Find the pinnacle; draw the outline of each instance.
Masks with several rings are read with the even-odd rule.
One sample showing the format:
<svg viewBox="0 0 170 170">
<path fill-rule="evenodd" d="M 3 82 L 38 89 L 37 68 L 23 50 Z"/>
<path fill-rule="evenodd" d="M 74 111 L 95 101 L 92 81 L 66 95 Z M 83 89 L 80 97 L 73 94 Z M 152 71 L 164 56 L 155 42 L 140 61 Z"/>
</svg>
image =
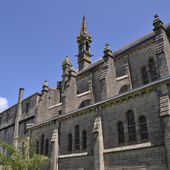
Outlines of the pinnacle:
<svg viewBox="0 0 170 170">
<path fill-rule="evenodd" d="M 69 57 L 67 55 L 63 63 L 63 65 L 67 64 L 68 65 L 72 65 Z"/>
<path fill-rule="evenodd" d="M 83 16 L 82 24 L 80 33 L 88 33 L 87 23 L 86 18 L 87 17 Z"/>
</svg>

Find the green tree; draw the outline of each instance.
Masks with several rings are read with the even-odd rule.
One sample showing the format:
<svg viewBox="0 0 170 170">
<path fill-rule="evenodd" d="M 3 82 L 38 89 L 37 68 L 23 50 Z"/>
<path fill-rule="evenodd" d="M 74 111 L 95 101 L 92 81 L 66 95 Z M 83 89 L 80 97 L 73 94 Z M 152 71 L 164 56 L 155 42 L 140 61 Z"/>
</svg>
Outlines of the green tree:
<svg viewBox="0 0 170 170">
<path fill-rule="evenodd" d="M 48 157 L 43 155 L 36 154 L 33 150 L 34 147 L 30 147 L 33 145 L 30 145 L 29 139 L 26 138 L 22 143 L 22 148 L 16 149 L 13 145 L 4 143 L 5 142 L 0 142 L 0 147 L 2 151 L 2 148 L 4 152 L 1 151 L 0 154 L 0 165 L 3 166 L 3 170 L 41 170 L 43 166 L 47 164 L 48 162 Z"/>
</svg>

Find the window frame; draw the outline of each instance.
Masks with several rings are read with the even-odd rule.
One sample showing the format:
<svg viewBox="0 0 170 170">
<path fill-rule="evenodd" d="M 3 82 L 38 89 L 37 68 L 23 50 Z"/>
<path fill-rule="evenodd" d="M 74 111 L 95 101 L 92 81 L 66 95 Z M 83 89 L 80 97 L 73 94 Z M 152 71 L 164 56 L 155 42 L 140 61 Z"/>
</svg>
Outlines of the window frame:
<svg viewBox="0 0 170 170">
<path fill-rule="evenodd" d="M 82 149 L 85 150 L 87 149 L 87 132 L 88 131 L 84 130 L 82 132 Z"/>
<path fill-rule="evenodd" d="M 72 133 L 69 133 L 68 136 L 68 152 L 72 152 L 73 150 L 73 138 Z"/>
<path fill-rule="evenodd" d="M 126 116 L 127 114 L 127 118 L 128 132 L 128 138 L 129 142 L 136 142 L 137 141 L 136 126 L 134 112 L 132 110 L 128 110 L 130 111 L 127 111 Z"/>
<path fill-rule="evenodd" d="M 125 142 L 125 138 L 124 129 L 124 125 L 122 121 L 119 121 L 117 124 L 118 140 L 119 145 L 120 144 L 124 144 Z"/>
<path fill-rule="evenodd" d="M 140 138 L 142 140 L 148 140 L 149 139 L 148 128 L 147 120 L 146 116 L 142 115 L 141 115 L 138 120 L 139 124 Z M 143 117 L 143 121 L 142 119 Z"/>
<path fill-rule="evenodd" d="M 77 125 L 75 127 L 75 150 L 80 150 L 80 127 L 81 126 Z"/>
</svg>

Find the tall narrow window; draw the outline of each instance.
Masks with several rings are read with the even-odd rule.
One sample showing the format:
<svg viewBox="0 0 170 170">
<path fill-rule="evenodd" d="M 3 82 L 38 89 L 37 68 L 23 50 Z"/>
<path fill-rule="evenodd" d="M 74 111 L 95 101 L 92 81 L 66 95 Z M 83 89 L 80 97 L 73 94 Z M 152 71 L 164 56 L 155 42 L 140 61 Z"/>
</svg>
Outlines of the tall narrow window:
<svg viewBox="0 0 170 170">
<path fill-rule="evenodd" d="M 144 84 L 148 84 L 149 82 L 149 78 L 148 73 L 146 69 L 146 67 L 143 67 L 141 70 L 141 75 L 143 83 Z"/>
<path fill-rule="evenodd" d="M 148 132 L 147 125 L 147 121 L 145 116 L 141 116 L 139 119 L 139 121 L 140 133 L 141 139 L 145 140 L 143 139 L 148 139 Z"/>
<path fill-rule="evenodd" d="M 39 141 L 36 141 L 36 153 L 39 154 Z"/>
<path fill-rule="evenodd" d="M 44 134 L 42 134 L 41 139 L 41 146 L 40 153 L 43 154 L 44 152 Z"/>
<path fill-rule="evenodd" d="M 71 152 L 72 150 L 72 134 L 70 134 L 72 133 L 68 134 L 68 151 Z"/>
<path fill-rule="evenodd" d="M 26 106 L 26 113 L 28 113 L 30 108 L 30 103 L 27 103 Z"/>
<path fill-rule="evenodd" d="M 48 155 L 49 151 L 49 139 L 46 139 L 45 142 L 45 155 Z"/>
<path fill-rule="evenodd" d="M 7 136 L 7 127 L 4 132 L 4 139 L 6 142 Z"/>
<path fill-rule="evenodd" d="M 27 131 L 27 121 L 26 123 L 25 121 L 23 131 L 25 135 Z"/>
<path fill-rule="evenodd" d="M 75 128 L 75 150 L 79 150 L 80 148 L 80 128 L 78 124 Z"/>
<path fill-rule="evenodd" d="M 120 144 L 124 143 L 125 139 L 124 136 L 124 131 L 123 122 L 119 121 L 117 125 L 118 135 L 118 140 L 119 144 Z"/>
<path fill-rule="evenodd" d="M 0 116 L 0 126 L 2 123 L 2 116 Z"/>
<path fill-rule="evenodd" d="M 87 149 L 87 131 L 85 130 L 83 130 L 82 135 L 82 148 L 83 150 Z"/>
<path fill-rule="evenodd" d="M 89 44 L 90 43 L 86 42 L 86 52 L 89 52 Z"/>
<path fill-rule="evenodd" d="M 6 122 L 8 122 L 10 113 L 11 112 L 7 111 L 6 116 Z"/>
<path fill-rule="evenodd" d="M 149 63 L 149 68 L 150 76 L 152 81 L 156 81 L 158 78 L 156 70 L 155 63 L 153 58 L 150 58 Z"/>
<path fill-rule="evenodd" d="M 127 118 L 128 124 L 128 128 L 129 142 L 134 141 L 136 141 L 136 129 L 135 125 L 134 114 L 132 110 L 131 110 L 127 112 Z"/>
<path fill-rule="evenodd" d="M 58 113 L 59 115 L 62 114 L 62 110 L 59 110 Z"/>
</svg>

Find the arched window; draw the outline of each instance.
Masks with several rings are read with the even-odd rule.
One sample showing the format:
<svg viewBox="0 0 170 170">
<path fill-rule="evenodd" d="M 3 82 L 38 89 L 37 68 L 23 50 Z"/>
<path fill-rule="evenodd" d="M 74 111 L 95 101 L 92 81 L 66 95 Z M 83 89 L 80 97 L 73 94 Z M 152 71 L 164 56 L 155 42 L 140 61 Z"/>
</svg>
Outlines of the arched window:
<svg viewBox="0 0 170 170">
<path fill-rule="evenodd" d="M 75 150 L 79 150 L 80 148 L 80 128 L 78 124 L 76 127 L 75 125 Z"/>
<path fill-rule="evenodd" d="M 155 62 L 153 58 L 150 58 L 149 61 L 149 68 L 150 76 L 152 81 L 156 81 L 158 78 L 156 69 L 155 64 Z"/>
<path fill-rule="evenodd" d="M 43 154 L 44 152 L 44 134 L 42 134 L 41 139 L 41 146 L 40 153 Z"/>
<path fill-rule="evenodd" d="M 87 131 L 85 130 L 83 130 L 82 135 L 82 148 L 83 150 L 87 149 Z"/>
<path fill-rule="evenodd" d="M 120 88 L 119 93 L 120 94 L 124 93 L 128 91 L 129 91 L 130 88 L 129 85 L 124 85 Z"/>
<path fill-rule="evenodd" d="M 143 67 L 141 70 L 141 75 L 143 83 L 144 84 L 148 84 L 149 82 L 149 78 L 148 73 L 146 69 L 146 67 Z"/>
<path fill-rule="evenodd" d="M 136 129 L 135 125 L 134 114 L 132 110 L 131 110 L 127 112 L 127 116 L 128 128 L 129 142 L 134 141 L 136 141 Z"/>
<path fill-rule="evenodd" d="M 39 154 L 39 141 L 36 141 L 36 154 Z"/>
<path fill-rule="evenodd" d="M 124 131 L 123 122 L 119 121 L 117 125 L 118 135 L 118 140 L 119 144 L 121 144 L 125 142 L 124 133 Z"/>
<path fill-rule="evenodd" d="M 71 152 L 72 150 L 72 134 L 70 134 L 72 133 L 68 134 L 68 151 Z"/>
<path fill-rule="evenodd" d="M 46 139 L 45 144 L 45 155 L 48 155 L 49 151 L 49 139 Z"/>
<path fill-rule="evenodd" d="M 147 121 L 145 116 L 141 116 L 139 119 L 139 123 L 140 133 L 141 139 L 148 139 L 148 132 L 147 125 Z"/>
<path fill-rule="evenodd" d="M 86 106 L 90 105 L 91 101 L 89 100 L 85 100 L 80 104 L 79 108 L 82 108 Z"/>
</svg>

